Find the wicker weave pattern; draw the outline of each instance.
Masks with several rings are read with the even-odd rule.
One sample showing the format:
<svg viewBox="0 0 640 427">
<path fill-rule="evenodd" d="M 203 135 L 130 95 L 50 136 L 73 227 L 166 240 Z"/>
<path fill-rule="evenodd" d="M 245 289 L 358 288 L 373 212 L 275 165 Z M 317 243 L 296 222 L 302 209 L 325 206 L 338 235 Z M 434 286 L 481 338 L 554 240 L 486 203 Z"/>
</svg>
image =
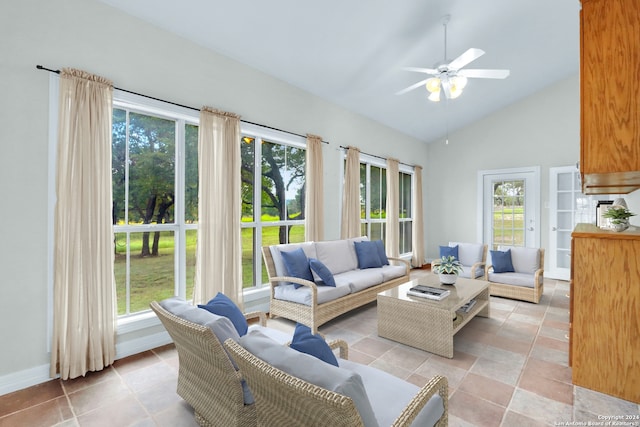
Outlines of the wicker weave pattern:
<svg viewBox="0 0 640 427">
<path fill-rule="evenodd" d="M 318 327 L 336 317 L 375 300 L 378 293 L 390 289 L 409 280 L 410 265 L 407 261 L 397 258 L 390 257 L 389 260 L 398 263 L 403 263 L 407 267 L 405 275 L 355 293 L 349 294 L 339 298 L 319 305 L 317 301 L 317 286 L 314 282 L 292 277 L 277 277 L 275 267 L 269 246 L 263 246 L 262 251 L 268 274 L 271 288 L 270 307 L 270 316 L 279 316 L 307 325 L 316 333 Z M 280 300 L 275 298 L 275 289 L 281 281 L 296 283 L 309 287 L 312 293 L 312 302 L 310 306 L 289 301 Z"/>
<path fill-rule="evenodd" d="M 513 299 L 521 300 L 538 304 L 544 291 L 544 258 L 545 250 L 541 248 L 540 250 L 540 266 L 534 275 L 534 287 L 532 288 L 521 286 L 517 286 L 493 282 L 490 282 L 490 292 L 492 296 L 498 296 Z M 489 270 L 494 267 L 491 265 L 487 265 L 485 269 L 485 280 L 488 280 Z"/>
<path fill-rule="evenodd" d="M 351 398 L 339 394 L 314 385 L 286 373 L 266 363 L 249 352 L 232 340 L 226 340 L 225 346 L 238 365 L 255 398 L 259 426 L 297 427 L 301 426 L 318 427 L 352 427 L 363 426 L 362 420 Z M 436 376 L 426 385 L 419 392 L 407 406 L 393 424 L 394 427 L 409 426 L 426 403 L 435 393 L 439 393 L 443 400 L 445 412 L 437 426 L 446 426 L 448 422 L 448 383 L 446 377 Z"/>
<path fill-rule="evenodd" d="M 456 287 L 471 286 L 474 290 L 468 298 L 460 299 L 455 306 L 450 306 L 443 303 L 427 301 L 417 297 L 408 299 L 398 297 L 405 295 L 410 284 L 404 284 L 393 292 L 378 295 L 378 335 L 389 339 L 445 357 L 452 358 L 454 354 L 453 338 L 455 334 L 475 316 L 489 317 L 489 284 L 485 281 L 471 279 L 457 278 Z M 477 303 L 469 313 L 464 314 L 456 313 L 457 309 L 472 298 L 476 299 Z M 431 286 L 436 285 L 438 281 L 436 275 L 428 275 L 419 282 Z M 446 298 L 452 299 L 456 297 L 452 295 Z"/>
<path fill-rule="evenodd" d="M 233 366 L 221 343 L 209 328 L 182 319 L 163 309 L 155 300 L 150 305 L 174 341 L 179 357 L 179 371 L 177 393 L 194 408 L 196 421 L 203 426 L 255 426 L 257 422 L 255 404 L 244 405 L 243 392 L 239 375 Z"/>
</svg>

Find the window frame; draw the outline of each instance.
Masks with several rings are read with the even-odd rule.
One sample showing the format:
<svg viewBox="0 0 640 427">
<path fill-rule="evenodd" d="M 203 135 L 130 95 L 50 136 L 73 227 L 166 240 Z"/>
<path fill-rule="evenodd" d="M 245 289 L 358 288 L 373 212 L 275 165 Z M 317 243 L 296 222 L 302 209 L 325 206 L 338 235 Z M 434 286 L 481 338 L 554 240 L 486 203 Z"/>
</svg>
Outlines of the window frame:
<svg viewBox="0 0 640 427">
<path fill-rule="evenodd" d="M 199 112 L 172 104 L 144 97 L 120 90 L 114 89 L 113 96 L 113 109 L 125 110 L 127 119 L 131 112 L 175 122 L 175 153 L 174 186 L 175 190 L 174 213 L 174 222 L 169 224 L 129 224 L 127 217 L 124 225 L 113 225 L 114 236 L 118 233 L 126 233 L 128 247 L 130 233 L 139 233 L 161 231 L 168 231 L 173 232 L 174 246 L 174 295 L 186 299 L 187 274 L 186 255 L 186 230 L 197 230 L 198 222 L 186 223 L 184 214 L 185 204 L 185 167 L 186 129 L 186 125 L 199 126 Z M 149 312 L 149 309 L 133 312 L 128 312 L 130 305 L 129 263 L 127 261 L 125 276 L 126 301 L 127 313 L 118 315 L 119 320 Z M 127 161 L 129 157 L 129 150 L 127 146 Z M 125 204 L 128 205 L 129 200 L 125 197 Z M 127 187 L 125 194 L 129 193 Z"/>
<path fill-rule="evenodd" d="M 305 220 L 290 220 L 265 222 L 261 221 L 262 211 L 262 204 L 255 201 L 261 201 L 262 193 L 262 187 L 259 181 L 262 174 L 262 141 L 279 144 L 304 150 L 306 151 L 307 147 L 306 138 L 300 136 L 250 123 L 241 122 L 240 131 L 241 135 L 239 143 L 242 143 L 242 138 L 246 136 L 254 138 L 255 147 L 254 154 L 254 178 L 253 193 L 254 201 L 253 222 L 241 222 L 241 229 L 254 228 L 253 243 L 253 281 L 254 285 L 243 289 L 244 294 L 250 298 L 263 294 L 269 287 L 269 282 L 262 282 L 263 257 L 261 251 L 263 245 L 262 232 L 263 228 L 291 225 L 305 225 Z M 305 183 L 306 181 L 306 163 L 305 165 Z"/>
<path fill-rule="evenodd" d="M 383 227 L 386 227 L 387 219 L 375 218 L 370 218 L 371 208 L 370 204 L 371 200 L 371 177 L 370 170 L 371 166 L 379 167 L 387 173 L 387 165 L 386 160 L 376 156 L 360 153 L 359 159 L 360 165 L 366 165 L 365 198 L 365 218 L 361 218 L 361 227 L 365 224 L 366 235 L 371 239 L 371 224 L 384 224 Z M 405 218 L 399 217 L 399 223 L 406 223 L 410 222 L 413 227 L 413 216 L 415 209 L 413 197 L 413 189 L 415 185 L 415 168 L 399 162 L 399 173 L 410 175 L 411 179 L 410 183 L 411 205 L 411 214 Z M 408 252 L 400 252 L 401 257 L 406 258 L 412 256 L 412 250 Z M 384 195 L 386 199 L 386 186 L 384 189 Z M 346 151 L 343 157 L 346 160 Z M 384 233 L 382 240 L 385 241 Z"/>
</svg>

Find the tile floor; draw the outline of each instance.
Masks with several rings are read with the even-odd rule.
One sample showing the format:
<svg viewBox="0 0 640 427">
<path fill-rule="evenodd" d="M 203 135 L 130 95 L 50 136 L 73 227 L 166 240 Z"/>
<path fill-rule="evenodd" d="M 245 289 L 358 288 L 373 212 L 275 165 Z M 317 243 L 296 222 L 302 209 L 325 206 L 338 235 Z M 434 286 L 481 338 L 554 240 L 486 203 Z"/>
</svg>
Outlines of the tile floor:
<svg viewBox="0 0 640 427">
<path fill-rule="evenodd" d="M 640 405 L 571 385 L 571 370 L 567 365 L 568 297 L 568 282 L 546 280 L 544 295 L 539 305 L 491 297 L 491 318 L 475 318 L 456 335 L 454 359 L 448 359 L 377 337 L 376 308 L 375 302 L 335 320 L 319 328 L 329 339 L 340 337 L 350 344 L 350 359 L 377 367 L 420 386 L 435 374 L 446 375 L 450 386 L 449 426 L 465 427 L 597 425 L 600 416 L 640 415 Z M 113 366 L 99 373 L 90 373 L 86 377 L 64 382 L 55 380 L 0 397 L 0 427 L 11 426 L 137 426 L 195 426 L 192 409 L 175 394 L 177 376 L 178 358 L 174 348 L 170 345 L 114 362 Z M 269 325 L 286 331 L 293 331 L 293 323 L 280 319 L 271 319 Z M 425 270 L 417 270 L 412 275 L 428 274 Z"/>
</svg>

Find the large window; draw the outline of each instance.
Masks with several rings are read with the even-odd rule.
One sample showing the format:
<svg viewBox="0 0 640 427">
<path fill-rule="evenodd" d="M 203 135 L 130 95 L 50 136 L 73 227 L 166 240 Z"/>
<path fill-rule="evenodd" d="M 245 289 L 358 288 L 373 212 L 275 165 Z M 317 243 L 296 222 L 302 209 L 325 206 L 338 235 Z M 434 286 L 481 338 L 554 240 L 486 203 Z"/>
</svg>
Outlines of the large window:
<svg viewBox="0 0 640 427">
<path fill-rule="evenodd" d="M 360 170 L 361 213 L 361 235 L 367 235 L 372 240 L 384 240 L 386 229 L 386 169 L 380 166 L 373 165 L 369 163 L 360 163 Z"/>
<path fill-rule="evenodd" d="M 412 252 L 412 228 L 413 224 L 412 203 L 412 195 L 413 175 L 412 173 L 400 171 L 399 174 L 399 229 L 399 254 L 407 254 Z"/>
<path fill-rule="evenodd" d="M 305 191 L 305 168 L 306 142 L 303 138 L 255 126 L 243 124 L 241 141 L 242 163 L 242 222 L 243 284 L 244 288 L 259 287 L 268 282 L 267 272 L 262 260 L 261 247 L 281 243 L 303 242 L 305 237 L 304 227 L 305 209 L 304 195 Z"/>
<path fill-rule="evenodd" d="M 386 165 L 374 157 L 361 154 L 360 175 L 361 234 L 367 236 L 372 240 L 385 240 L 387 221 L 386 201 L 387 193 L 387 174 Z M 400 255 L 412 253 L 412 201 L 413 169 L 405 165 L 400 165 L 399 170 L 399 251 Z"/>
<path fill-rule="evenodd" d="M 113 216 L 115 244 L 115 269 L 118 315 L 127 315 L 147 310 L 151 301 L 178 295 L 189 299 L 192 295 L 195 264 L 198 188 L 198 112 L 187 114 L 151 106 L 148 102 L 137 103 L 115 95 L 114 99 L 112 144 Z"/>
</svg>

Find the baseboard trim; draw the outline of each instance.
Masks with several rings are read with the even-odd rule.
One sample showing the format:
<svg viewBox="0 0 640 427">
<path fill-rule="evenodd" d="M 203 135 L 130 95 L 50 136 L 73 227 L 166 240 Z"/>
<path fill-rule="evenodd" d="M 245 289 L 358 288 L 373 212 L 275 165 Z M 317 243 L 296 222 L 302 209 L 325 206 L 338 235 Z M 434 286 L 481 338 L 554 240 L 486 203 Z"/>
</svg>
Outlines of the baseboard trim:
<svg viewBox="0 0 640 427">
<path fill-rule="evenodd" d="M 166 330 L 155 334 L 148 335 L 140 338 L 127 341 L 120 344 L 116 344 L 116 360 L 120 359 L 165 345 L 173 342 Z"/>
<path fill-rule="evenodd" d="M 52 380 L 49 375 L 50 363 L 38 366 L 9 374 L 0 377 L 0 395 L 11 393 L 20 390 Z M 120 359 L 149 350 L 171 343 L 172 341 L 168 333 L 165 331 L 130 340 L 116 345 L 116 360 Z"/>
<path fill-rule="evenodd" d="M 43 383 L 52 379 L 49 375 L 50 364 L 46 364 L 28 369 L 5 375 L 0 378 L 0 395 L 2 395 Z"/>
</svg>

